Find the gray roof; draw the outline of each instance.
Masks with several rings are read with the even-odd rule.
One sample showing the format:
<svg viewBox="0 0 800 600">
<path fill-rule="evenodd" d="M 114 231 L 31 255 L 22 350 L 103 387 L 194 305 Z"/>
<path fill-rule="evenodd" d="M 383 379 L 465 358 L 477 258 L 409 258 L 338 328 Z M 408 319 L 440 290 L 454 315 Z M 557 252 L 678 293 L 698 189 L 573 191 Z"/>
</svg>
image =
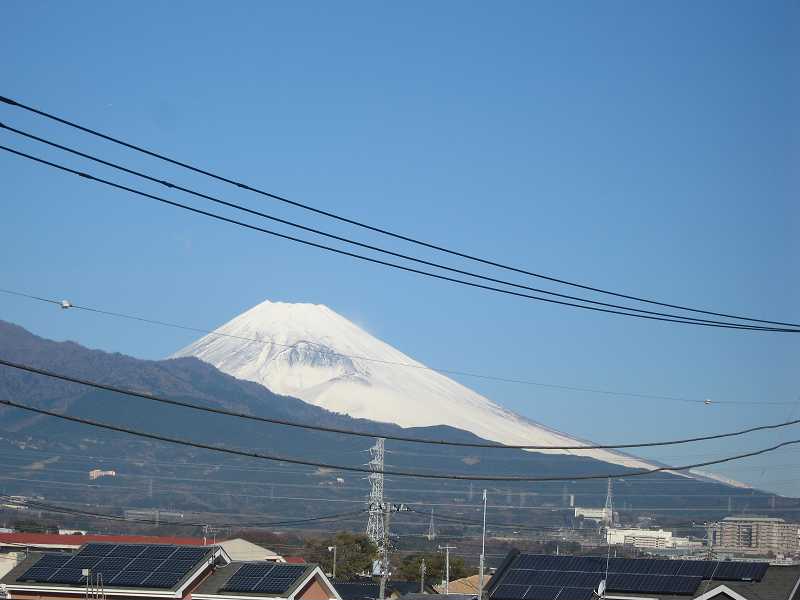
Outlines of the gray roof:
<svg viewBox="0 0 800 600">
<path fill-rule="evenodd" d="M 192 592 L 193 595 L 197 594 L 212 595 L 219 594 L 229 580 L 244 564 L 253 564 L 249 562 L 232 562 L 227 565 L 219 567 L 210 575 L 196 588 Z M 317 568 L 317 564 L 307 564 L 305 565 L 298 565 L 306 567 L 287 590 L 282 594 L 270 594 L 262 592 L 221 592 L 225 595 L 266 597 L 286 597 L 292 594 L 301 583 Z M 259 564 L 264 564 L 261 560 Z"/>
<path fill-rule="evenodd" d="M 55 553 L 35 552 L 30 552 L 27 558 L 13 568 L 4 576 L 0 580 L 0 584 L 10 585 L 21 585 L 34 587 L 53 588 L 57 588 L 71 591 L 74 590 L 82 591 L 86 587 L 85 583 L 77 584 L 51 583 L 44 582 L 18 581 L 18 577 L 22 576 L 27 570 L 33 566 L 45 555 Z M 199 563 L 176 584 L 171 588 L 150 588 L 137 586 L 136 590 L 149 591 L 159 593 L 164 593 L 176 590 L 182 587 L 191 577 L 196 571 L 201 561 L 197 561 Z M 114 591 L 116 586 L 105 583 L 103 588 L 110 592 Z M 120 586 L 116 589 L 130 589 L 131 586 Z M 58 552 L 54 554 L 59 554 L 63 555 L 63 553 Z"/>
<path fill-rule="evenodd" d="M 749 600 L 800 600 L 800 593 L 795 589 L 800 579 L 800 566 L 796 565 L 790 566 L 781 566 L 771 565 L 767 570 L 765 575 L 760 582 L 730 581 L 712 581 L 704 580 L 693 597 L 698 597 L 722 585 L 726 586 Z M 659 600 L 687 600 L 688 596 L 668 595 L 658 595 Z M 649 597 L 655 597 L 647 594 L 630 594 L 636 596 Z M 621 596 L 626 594 L 611 594 Z"/>
</svg>

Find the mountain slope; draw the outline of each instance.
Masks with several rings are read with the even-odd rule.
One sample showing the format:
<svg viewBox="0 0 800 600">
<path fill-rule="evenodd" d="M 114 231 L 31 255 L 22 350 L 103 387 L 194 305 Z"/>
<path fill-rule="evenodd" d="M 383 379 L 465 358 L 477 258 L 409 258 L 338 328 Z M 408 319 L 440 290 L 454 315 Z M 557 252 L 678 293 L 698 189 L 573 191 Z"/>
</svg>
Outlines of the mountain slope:
<svg viewBox="0 0 800 600">
<path fill-rule="evenodd" d="M 53 502 L 100 503 L 104 510 L 114 507 L 165 507 L 206 513 L 210 523 L 245 513 L 269 514 L 269 521 L 363 507 L 369 484 L 361 474 L 236 457 L 108 432 L 11 408 L 0 408 L 0 483 L 7 494 L 41 495 Z M 480 441 L 474 434 L 443 425 L 412 429 L 335 414 L 294 398 L 274 394 L 264 386 L 227 375 L 194 357 L 154 362 L 86 348 L 75 343 L 46 340 L 15 325 L 0 321 L 0 358 L 200 404 L 223 407 L 265 416 L 386 435 L 433 438 L 448 441 Z M 200 413 L 0 367 L 0 397 L 91 419 L 190 440 L 322 462 L 362 467 L 373 439 L 292 428 Z M 627 469 L 586 457 L 511 450 L 431 446 L 392 441 L 386 443 L 392 469 L 469 475 L 572 476 L 613 472 L 623 474 Z M 662 474 L 618 481 L 614 494 L 622 506 L 680 521 L 689 508 L 696 519 L 716 518 L 732 510 L 770 510 L 776 498 L 755 490 L 738 489 L 713 481 Z M 526 523 L 577 526 L 568 499 L 573 493 L 580 506 L 604 506 L 606 479 L 525 483 L 486 483 L 494 504 L 493 521 L 518 523 L 523 505 L 534 512 L 525 514 Z M 473 493 L 479 488 L 465 481 L 386 478 L 386 492 L 398 502 L 435 506 L 437 514 L 461 515 L 478 510 Z M 88 482 L 89 469 L 116 469 L 117 477 Z M 796 500 L 779 498 L 776 506 L 790 514 L 799 507 Z M 413 517 L 424 529 L 428 523 L 426 514 Z M 348 526 L 362 529 L 360 519 Z"/>
<path fill-rule="evenodd" d="M 293 396 L 337 413 L 409 427 L 420 427 L 444 424 L 471 432 L 482 438 L 512 445 L 528 444 L 548 446 L 589 444 L 517 415 L 445 376 L 433 371 L 365 331 L 324 305 L 286 303 L 265 301 L 240 315 L 216 330 L 200 339 L 176 353 L 175 357 L 194 356 L 235 377 L 260 383 L 274 392 Z M 555 453 L 569 453 L 635 468 L 648 468 L 650 463 L 616 452 L 604 450 L 545 451 Z"/>
</svg>

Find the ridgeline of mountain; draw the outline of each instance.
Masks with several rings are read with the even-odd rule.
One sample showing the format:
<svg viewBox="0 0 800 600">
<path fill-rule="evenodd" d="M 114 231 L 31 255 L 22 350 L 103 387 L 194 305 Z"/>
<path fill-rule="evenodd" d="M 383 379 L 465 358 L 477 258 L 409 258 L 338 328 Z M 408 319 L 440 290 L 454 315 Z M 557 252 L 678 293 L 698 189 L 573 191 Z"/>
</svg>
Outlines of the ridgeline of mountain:
<svg viewBox="0 0 800 600">
<path fill-rule="evenodd" d="M 446 424 L 489 440 L 511 445 L 525 444 L 546 446 L 585 445 L 589 443 L 515 414 L 438 372 L 430 369 L 368 333 L 324 305 L 264 301 L 178 352 L 174 356 L 194 356 L 235 377 L 260 383 L 272 391 L 293 396 L 336 413 L 409 427 L 421 427 Z M 649 462 L 610 450 L 543 450 L 547 452 L 584 456 L 633 468 L 653 468 Z"/>
<path fill-rule="evenodd" d="M 363 508 L 369 485 L 362 474 L 222 455 L 215 452 L 156 442 L 3 407 L 0 411 L 0 485 L 6 493 L 44 496 L 48 501 L 88 503 L 105 508 L 159 507 L 226 515 L 267 514 L 274 518 L 310 516 Z M 0 320 L 0 358 L 76 376 L 200 404 L 307 423 L 372 432 L 459 441 L 480 441 L 474 434 L 447 426 L 409 428 L 337 414 L 292 397 L 277 395 L 261 385 L 231 377 L 195 357 L 150 361 L 40 338 L 15 325 Z M 341 465 L 364 466 L 373 439 L 247 421 L 175 407 L 0 367 L 0 397 L 91 419 L 205 443 Z M 582 506 L 603 506 L 606 488 L 605 479 L 544 483 L 477 483 L 386 477 L 386 491 L 393 501 L 437 505 L 437 514 L 472 515 L 477 506 L 478 488 L 487 486 L 499 508 L 492 509 L 496 522 L 522 519 L 527 523 L 570 524 L 569 494 Z M 628 468 L 581 456 L 520 451 L 421 445 L 387 441 L 387 469 L 478 475 L 574 475 L 630 472 Z M 665 473 L 618 482 L 618 508 L 638 509 L 649 514 L 685 517 L 684 508 L 702 509 L 691 514 L 712 516 L 727 515 L 729 505 L 738 510 L 771 507 L 798 507 L 797 500 L 779 498 L 757 491 Z M 89 482 L 88 471 L 95 468 L 114 469 L 118 476 Z"/>
</svg>

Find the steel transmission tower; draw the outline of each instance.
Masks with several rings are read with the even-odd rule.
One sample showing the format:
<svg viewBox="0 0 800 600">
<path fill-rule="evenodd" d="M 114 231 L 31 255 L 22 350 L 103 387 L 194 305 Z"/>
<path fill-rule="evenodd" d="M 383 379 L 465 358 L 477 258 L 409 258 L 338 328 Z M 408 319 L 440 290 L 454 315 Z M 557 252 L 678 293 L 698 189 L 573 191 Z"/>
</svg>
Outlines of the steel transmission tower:
<svg viewBox="0 0 800 600">
<path fill-rule="evenodd" d="M 613 502 L 612 481 L 609 477 L 607 485 L 607 495 L 604 509 L 603 514 L 605 524 L 609 527 L 613 526 Z"/>
<path fill-rule="evenodd" d="M 368 508 L 367 536 L 381 552 L 385 544 L 384 521 L 384 478 L 383 474 L 384 462 L 384 438 L 378 438 L 374 446 L 369 449 L 371 459 L 368 464 L 371 472 L 368 476 L 371 486 Z"/>
<path fill-rule="evenodd" d="M 427 540 L 431 541 L 435 540 L 436 536 L 436 532 L 434 520 L 434 511 L 432 508 L 427 536 Z"/>
</svg>

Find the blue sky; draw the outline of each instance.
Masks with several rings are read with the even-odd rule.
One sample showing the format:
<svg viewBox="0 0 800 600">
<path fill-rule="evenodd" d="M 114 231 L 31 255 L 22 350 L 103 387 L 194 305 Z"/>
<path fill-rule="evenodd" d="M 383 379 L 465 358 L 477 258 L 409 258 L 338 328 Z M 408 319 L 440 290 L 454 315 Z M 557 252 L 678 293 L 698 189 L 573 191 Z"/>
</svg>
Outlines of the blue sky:
<svg viewBox="0 0 800 600">
<path fill-rule="evenodd" d="M 800 321 L 800 211 L 799 206 L 800 6 L 797 2 L 413 3 L 112 3 L 83 6 L 25 1 L 3 3 L 0 48 L 5 58 L 0 93 L 291 198 L 441 244 L 544 273 L 678 303 L 782 320 Z M 386 270 L 203 219 L 1 154 L 2 287 L 211 329 L 264 299 L 324 303 L 428 365 L 555 383 L 761 404 L 710 407 L 569 392 L 461 378 L 462 383 L 539 422 L 594 441 L 636 441 L 721 431 L 800 416 L 799 339 L 795 336 L 692 328 L 600 315 L 472 290 Z M 71 312 L 0 295 L 0 316 L 42 335 L 149 358 L 164 357 L 192 340 L 191 334 Z M 402 245 L 170 167 L 2 105 L 1 121 L 264 211 L 397 249 Z M 720 473 L 789 494 L 800 495 L 798 448 L 716 469 Z M 666 449 L 646 455 L 673 462 L 712 457 L 800 437 L 798 428 L 716 444 Z M 3 143 L 68 164 L 90 168 L 73 158 L 2 132 Z M 90 171 L 167 196 L 163 189 L 92 166 Z M 797 402 L 797 408 L 765 402 Z"/>
</svg>

